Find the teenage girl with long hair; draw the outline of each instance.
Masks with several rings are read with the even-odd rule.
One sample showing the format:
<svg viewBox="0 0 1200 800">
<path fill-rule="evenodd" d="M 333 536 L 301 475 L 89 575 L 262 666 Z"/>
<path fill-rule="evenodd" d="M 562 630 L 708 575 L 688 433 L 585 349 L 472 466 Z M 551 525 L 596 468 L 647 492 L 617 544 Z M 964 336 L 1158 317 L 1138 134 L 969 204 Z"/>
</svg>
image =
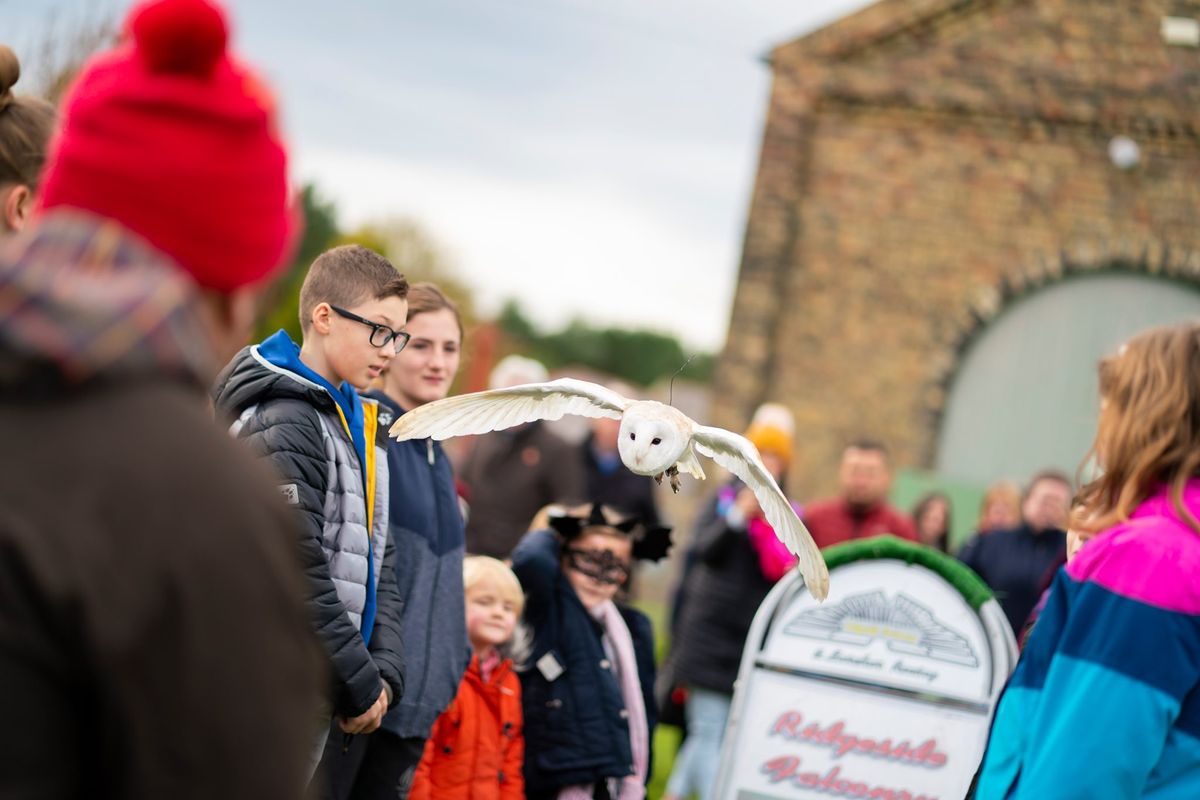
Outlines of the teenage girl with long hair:
<svg viewBox="0 0 1200 800">
<path fill-rule="evenodd" d="M 1101 406 L 1093 453 L 1103 474 L 1082 488 L 1072 515 L 1071 529 L 1086 541 L 1059 574 L 998 709 L 976 796 L 980 798 L 1135 798 L 1200 797 L 1200 460 L 1200 323 L 1153 330 L 1133 338 L 1099 366 Z"/>
</svg>

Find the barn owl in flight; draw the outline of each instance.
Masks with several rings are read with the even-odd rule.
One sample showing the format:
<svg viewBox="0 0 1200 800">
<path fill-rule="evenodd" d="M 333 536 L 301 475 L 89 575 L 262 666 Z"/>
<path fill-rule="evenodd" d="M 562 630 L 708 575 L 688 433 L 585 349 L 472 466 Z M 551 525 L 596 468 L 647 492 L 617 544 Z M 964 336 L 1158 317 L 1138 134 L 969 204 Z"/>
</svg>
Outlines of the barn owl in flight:
<svg viewBox="0 0 1200 800">
<path fill-rule="evenodd" d="M 554 381 L 527 384 L 451 397 L 426 404 L 405 413 L 392 427 L 389 434 L 400 440 L 431 438 L 438 440 L 505 429 L 537 420 L 556 420 L 568 414 L 620 420 L 618 450 L 623 463 L 635 474 L 655 477 L 660 483 L 665 474 L 674 491 L 678 491 L 680 471 L 699 479 L 706 478 L 696 453 L 707 456 L 742 480 L 754 492 L 766 519 L 785 546 L 798 557 L 798 567 L 812 596 L 822 601 L 828 593 L 828 573 L 821 553 L 750 441 L 728 430 L 700 425 L 674 407 L 654 401 L 630 400 L 598 384 L 563 377 Z"/>
</svg>

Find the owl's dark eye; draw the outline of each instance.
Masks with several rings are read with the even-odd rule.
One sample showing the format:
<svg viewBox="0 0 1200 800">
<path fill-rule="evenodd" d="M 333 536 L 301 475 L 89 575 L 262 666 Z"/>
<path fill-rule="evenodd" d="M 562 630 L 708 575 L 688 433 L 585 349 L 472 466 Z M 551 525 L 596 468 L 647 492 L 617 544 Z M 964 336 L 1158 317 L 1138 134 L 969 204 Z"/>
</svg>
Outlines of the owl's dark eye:
<svg viewBox="0 0 1200 800">
<path fill-rule="evenodd" d="M 656 437 L 652 440 L 651 444 L 653 445 L 657 445 L 661 443 L 661 438 Z"/>
<path fill-rule="evenodd" d="M 636 440 L 636 436 L 635 434 L 631 432 L 629 436 L 631 440 Z"/>
</svg>

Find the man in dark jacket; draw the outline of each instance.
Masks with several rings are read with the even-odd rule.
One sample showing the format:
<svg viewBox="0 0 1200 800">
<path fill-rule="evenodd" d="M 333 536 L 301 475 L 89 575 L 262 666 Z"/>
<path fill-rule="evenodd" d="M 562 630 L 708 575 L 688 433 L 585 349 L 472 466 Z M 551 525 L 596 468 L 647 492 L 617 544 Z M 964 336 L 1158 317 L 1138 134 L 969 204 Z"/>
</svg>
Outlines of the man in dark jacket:
<svg viewBox="0 0 1200 800">
<path fill-rule="evenodd" d="M 1045 470 L 1035 475 L 1026 490 L 1022 503 L 1022 524 L 1015 529 L 978 535 L 959 551 L 959 559 L 978 573 L 994 592 L 1017 638 L 1049 581 L 1050 572 L 1064 561 L 1066 542 L 1065 526 L 1072 490 L 1069 478 L 1056 470 Z"/>
<path fill-rule="evenodd" d="M 290 226 L 284 153 L 258 84 L 224 54 L 224 20 L 217 10 L 202 6 L 207 24 L 165 29 L 177 2 L 142 4 L 127 26 L 133 41 L 87 66 L 65 104 L 65 125 L 42 185 L 44 213 L 31 232 L 0 247 L 0 432 L 5 448 L 0 484 L 0 710 L 7 724 L 0 750 L 0 798 L 295 799 L 301 791 L 323 676 L 319 648 L 309 628 L 294 551 L 297 532 L 270 479 L 213 421 L 204 391 L 218 364 L 245 340 L 261 278 L 284 261 Z M 220 202 L 211 194 L 218 169 Z"/>
</svg>

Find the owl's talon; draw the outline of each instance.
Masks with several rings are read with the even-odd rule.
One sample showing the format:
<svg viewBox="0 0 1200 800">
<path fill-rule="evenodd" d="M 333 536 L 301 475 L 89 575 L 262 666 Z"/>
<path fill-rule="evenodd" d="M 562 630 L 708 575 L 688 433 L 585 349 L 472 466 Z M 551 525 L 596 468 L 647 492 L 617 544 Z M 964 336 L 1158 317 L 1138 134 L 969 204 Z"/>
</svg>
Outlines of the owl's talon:
<svg viewBox="0 0 1200 800">
<path fill-rule="evenodd" d="M 665 473 L 669 478 L 671 490 L 676 494 L 680 491 L 681 483 L 679 476 L 678 465 L 673 465 Z"/>
<path fill-rule="evenodd" d="M 661 485 L 663 478 L 664 473 L 657 473 L 659 474 L 652 476 L 658 485 Z"/>
</svg>

